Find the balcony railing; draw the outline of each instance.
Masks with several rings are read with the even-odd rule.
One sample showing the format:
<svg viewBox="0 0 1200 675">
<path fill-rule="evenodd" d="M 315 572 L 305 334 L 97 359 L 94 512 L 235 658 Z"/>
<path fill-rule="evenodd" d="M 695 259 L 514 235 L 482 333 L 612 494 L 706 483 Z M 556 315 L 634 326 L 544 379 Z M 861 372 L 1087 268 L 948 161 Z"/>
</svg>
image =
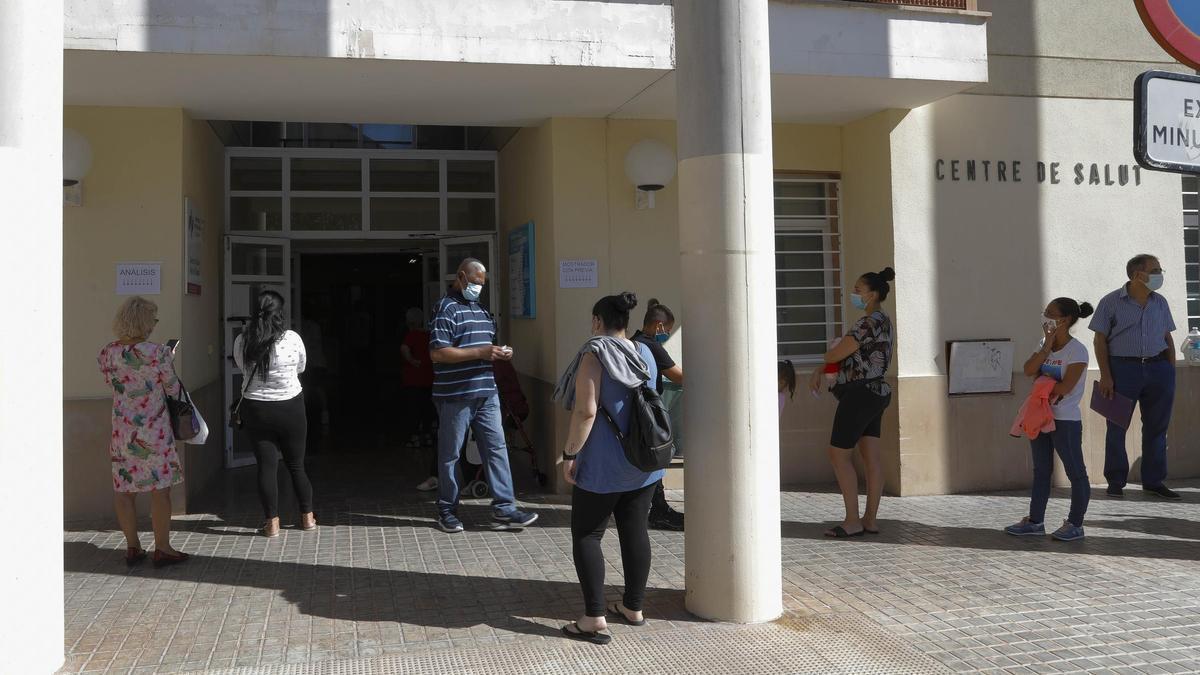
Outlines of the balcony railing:
<svg viewBox="0 0 1200 675">
<path fill-rule="evenodd" d="M 910 6 L 973 11 L 977 10 L 977 0 L 852 0 L 850 1 L 880 4 L 903 5 Z"/>
</svg>

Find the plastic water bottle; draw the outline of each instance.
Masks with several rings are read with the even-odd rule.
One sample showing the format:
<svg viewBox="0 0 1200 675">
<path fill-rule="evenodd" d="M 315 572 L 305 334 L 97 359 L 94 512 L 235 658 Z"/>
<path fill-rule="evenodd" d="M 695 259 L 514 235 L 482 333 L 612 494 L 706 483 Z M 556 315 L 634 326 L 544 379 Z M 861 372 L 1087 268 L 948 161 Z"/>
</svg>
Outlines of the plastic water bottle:
<svg viewBox="0 0 1200 675">
<path fill-rule="evenodd" d="M 1200 328 L 1192 328 L 1183 343 L 1181 350 L 1185 361 L 1190 365 L 1200 365 Z"/>
</svg>

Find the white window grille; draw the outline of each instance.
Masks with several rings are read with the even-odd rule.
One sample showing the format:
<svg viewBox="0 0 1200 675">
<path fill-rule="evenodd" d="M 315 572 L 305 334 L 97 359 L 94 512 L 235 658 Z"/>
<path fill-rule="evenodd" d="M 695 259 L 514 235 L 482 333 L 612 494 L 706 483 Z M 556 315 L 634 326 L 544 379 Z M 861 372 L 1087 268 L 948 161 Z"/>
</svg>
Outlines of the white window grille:
<svg viewBox="0 0 1200 675">
<path fill-rule="evenodd" d="M 1187 295 L 1188 328 L 1200 328 L 1200 209 L 1200 180 L 1195 176 L 1182 176 L 1182 197 L 1184 225 L 1185 274 Z"/>
<path fill-rule="evenodd" d="M 828 176 L 784 176 L 776 176 L 774 185 L 775 205 L 777 304 L 777 349 L 779 358 L 808 363 L 819 361 L 831 341 L 842 334 L 842 261 L 840 251 L 840 179 Z"/>
</svg>

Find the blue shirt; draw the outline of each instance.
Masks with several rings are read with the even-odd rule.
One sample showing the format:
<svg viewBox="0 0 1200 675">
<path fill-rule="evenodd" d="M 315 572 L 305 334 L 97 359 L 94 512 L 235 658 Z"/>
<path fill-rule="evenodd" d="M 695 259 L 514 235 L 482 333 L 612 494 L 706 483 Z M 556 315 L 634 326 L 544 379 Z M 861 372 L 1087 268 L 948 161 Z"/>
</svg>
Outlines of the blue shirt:
<svg viewBox="0 0 1200 675">
<path fill-rule="evenodd" d="M 664 471 L 644 472 L 631 465 L 626 458 L 624 450 L 611 425 L 602 412 L 598 412 L 589 435 L 581 449 L 576 472 L 576 484 L 581 488 L 593 493 L 608 494 L 637 490 L 657 482 L 663 477 Z M 631 413 L 628 405 L 631 395 L 630 390 L 622 384 L 612 379 L 602 365 L 601 370 L 600 403 L 624 433 L 629 429 Z M 635 341 L 636 348 L 650 371 L 650 383 L 656 380 L 658 372 L 651 350 L 645 345 Z"/>
<path fill-rule="evenodd" d="M 1144 358 L 1154 356 L 1168 349 L 1166 335 L 1176 329 L 1168 303 L 1159 293 L 1151 292 L 1144 307 L 1129 296 L 1127 284 L 1121 288 L 1101 298 L 1089 326 L 1091 330 L 1107 336 L 1109 352 L 1111 356 Z"/>
<path fill-rule="evenodd" d="M 431 326 L 429 343 L 431 351 L 446 347 L 467 349 L 495 345 L 496 326 L 492 315 L 477 302 L 467 300 L 457 291 L 452 291 L 439 302 Z M 489 397 L 497 393 L 492 364 L 484 359 L 457 363 L 433 363 L 434 374 L 433 397 L 443 399 L 469 399 Z"/>
</svg>

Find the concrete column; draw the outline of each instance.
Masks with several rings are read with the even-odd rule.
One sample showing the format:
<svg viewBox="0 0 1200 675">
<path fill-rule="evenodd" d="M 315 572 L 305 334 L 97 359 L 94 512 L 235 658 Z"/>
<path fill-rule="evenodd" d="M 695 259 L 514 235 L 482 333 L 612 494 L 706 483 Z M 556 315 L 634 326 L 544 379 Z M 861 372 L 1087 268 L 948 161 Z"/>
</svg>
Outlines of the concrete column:
<svg viewBox="0 0 1200 675">
<path fill-rule="evenodd" d="M 62 372 L 62 222 L 63 0 L 3 0 L 0 4 L 0 194 L 4 195 L 2 244 L 0 248 L 0 311 L 5 327 L 0 332 L 0 513 L 8 557 L 0 565 L 0 673 L 50 673 L 62 666 L 64 649 L 63 577 Z"/>
<path fill-rule="evenodd" d="M 782 613 L 778 425 L 776 387 L 776 338 L 772 144 L 767 0 L 675 0 L 680 228 L 684 313 L 687 324 L 683 348 L 689 359 L 687 394 L 682 398 L 687 429 L 686 506 L 686 606 L 692 613 L 708 619 L 747 623 L 773 620 Z"/>
</svg>

